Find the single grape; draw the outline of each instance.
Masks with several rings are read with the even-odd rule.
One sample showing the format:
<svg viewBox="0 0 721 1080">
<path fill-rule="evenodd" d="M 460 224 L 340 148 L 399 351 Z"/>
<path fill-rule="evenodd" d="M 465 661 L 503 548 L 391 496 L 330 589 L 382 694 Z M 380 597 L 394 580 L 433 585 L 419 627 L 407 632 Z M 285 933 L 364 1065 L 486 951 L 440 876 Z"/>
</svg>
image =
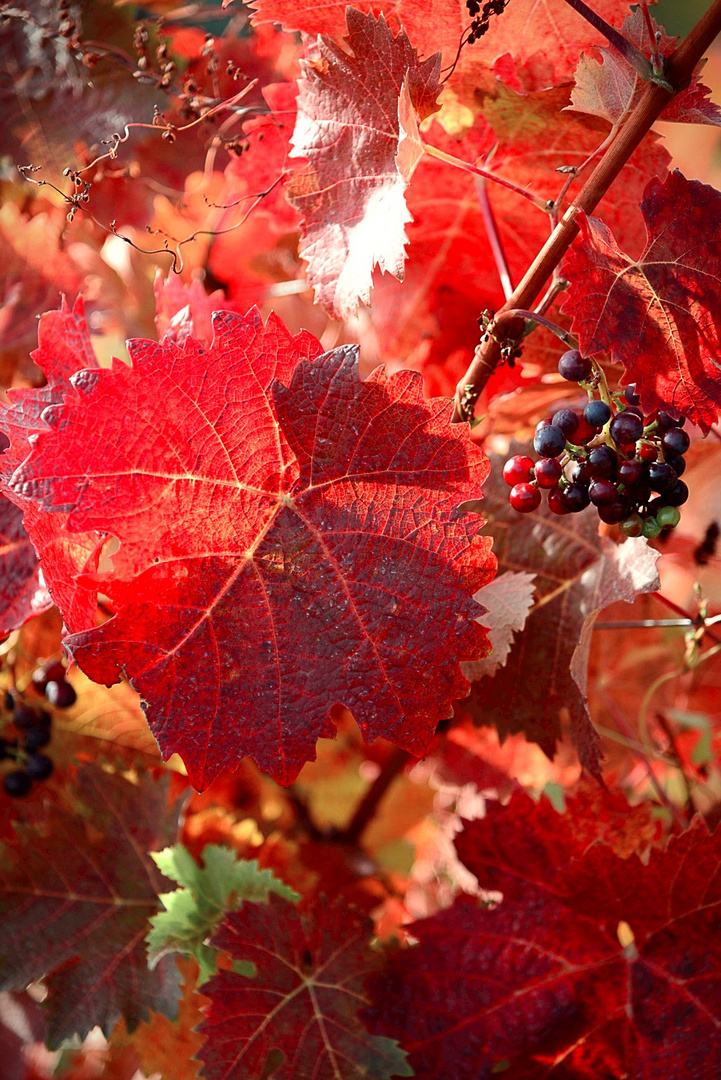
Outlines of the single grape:
<svg viewBox="0 0 721 1080">
<path fill-rule="evenodd" d="M 15 707 L 13 715 L 13 722 L 16 728 L 20 731 L 28 731 L 36 727 L 38 722 L 35 710 L 28 706 L 19 703 Z"/>
<path fill-rule="evenodd" d="M 666 463 L 656 462 L 648 465 L 648 481 L 653 491 L 661 492 L 673 487 L 677 479 L 677 475 L 671 466 Z"/>
<path fill-rule="evenodd" d="M 656 513 L 656 519 L 659 524 L 664 527 L 674 528 L 678 525 L 681 516 L 679 511 L 675 506 L 665 505 Z"/>
<path fill-rule="evenodd" d="M 28 731 L 25 735 L 25 748 L 28 753 L 32 753 L 39 750 L 50 742 L 51 736 L 50 732 L 42 728 L 38 727 Z"/>
<path fill-rule="evenodd" d="M 569 511 L 573 513 L 580 512 L 588 506 L 590 501 L 588 489 L 583 485 L 576 483 L 571 483 L 562 490 L 562 497 L 564 504 Z"/>
<path fill-rule="evenodd" d="M 593 477 L 598 478 L 609 479 L 613 478 L 616 472 L 618 461 L 618 456 L 616 452 L 606 445 L 602 445 L 591 450 L 588 457 L 588 463 L 591 468 Z"/>
<path fill-rule="evenodd" d="M 582 357 L 580 351 L 573 349 L 565 352 L 561 357 L 558 364 L 558 371 L 565 380 L 573 382 L 580 382 L 588 379 L 592 372 L 592 363 L 590 359 Z"/>
<path fill-rule="evenodd" d="M 587 460 L 581 460 L 574 463 L 570 471 L 570 478 L 572 482 L 588 486 L 593 478 L 593 470 Z"/>
<path fill-rule="evenodd" d="M 662 530 L 662 527 L 652 515 L 644 520 L 642 528 L 642 535 L 648 539 L 656 539 Z"/>
<path fill-rule="evenodd" d="M 627 487 L 633 487 L 641 483 L 645 475 L 645 471 L 642 462 L 632 459 L 620 462 L 617 471 L 617 478 L 620 483 Z"/>
<path fill-rule="evenodd" d="M 563 500 L 563 490 L 559 487 L 555 487 L 549 490 L 547 500 L 548 507 L 554 515 L 563 516 L 567 515 L 571 512 Z"/>
<path fill-rule="evenodd" d="M 616 524 L 627 518 L 631 510 L 631 507 L 626 499 L 619 498 L 614 501 L 598 507 L 599 518 L 606 524 Z"/>
<path fill-rule="evenodd" d="M 3 700 L 4 706 L 5 711 L 12 711 L 14 707 L 14 695 L 10 690 L 6 690 L 4 696 Z"/>
<path fill-rule="evenodd" d="M 32 783 L 31 777 L 23 770 L 13 770 L 5 775 L 3 782 L 3 787 L 6 794 L 13 798 L 25 796 L 30 790 Z"/>
<path fill-rule="evenodd" d="M 647 504 L 651 496 L 651 489 L 646 485 L 639 485 L 633 487 L 625 488 L 623 494 L 633 505 L 640 506 Z"/>
<path fill-rule="evenodd" d="M 65 666 L 61 662 L 57 661 L 49 664 L 44 664 L 39 666 L 33 671 L 32 678 L 33 685 L 40 693 L 44 692 L 46 684 L 51 681 L 55 681 L 59 682 L 64 681 L 66 672 Z"/>
<path fill-rule="evenodd" d="M 579 426 L 580 418 L 579 414 L 570 409 L 564 408 L 557 411 L 553 416 L 551 422 L 553 426 L 560 428 L 567 440 L 571 440 Z"/>
<path fill-rule="evenodd" d="M 639 457 L 643 462 L 650 463 L 656 461 L 658 457 L 658 448 L 653 443 L 646 441 L 641 441 L 637 447 L 637 452 Z"/>
<path fill-rule="evenodd" d="M 563 452 L 566 442 L 565 436 L 559 427 L 549 424 L 549 425 L 538 428 L 535 435 L 533 444 L 536 452 L 542 457 L 557 457 Z"/>
<path fill-rule="evenodd" d="M 534 467 L 534 475 L 538 485 L 542 488 L 552 488 L 557 484 L 563 472 L 560 462 L 555 457 L 546 457 L 538 460 Z"/>
<path fill-rule="evenodd" d="M 578 426 L 574 434 L 574 443 L 578 444 L 582 444 L 594 437 L 597 433 L 597 428 L 588 423 L 589 422 L 581 415 Z"/>
<path fill-rule="evenodd" d="M 660 428 L 684 427 L 686 421 L 686 417 L 682 416 L 677 419 L 673 417 L 667 412 L 663 411 L 659 411 L 657 419 Z"/>
<path fill-rule="evenodd" d="M 75 690 L 69 682 L 51 681 L 47 683 L 45 690 L 45 695 L 50 704 L 58 708 L 67 708 L 71 706 L 75 703 L 77 696 Z"/>
<path fill-rule="evenodd" d="M 663 496 L 663 501 L 666 506 L 678 507 L 684 504 L 688 500 L 689 492 L 687 485 L 682 480 L 677 480 L 673 487 L 664 491 Z"/>
<path fill-rule="evenodd" d="M 666 431 L 661 438 L 661 444 L 664 454 L 683 456 L 689 448 L 690 444 L 690 437 L 686 431 L 678 427 L 673 427 Z"/>
<path fill-rule="evenodd" d="M 638 513 L 634 513 L 629 516 L 620 522 L 619 529 L 625 535 L 631 537 L 637 537 L 642 534 L 643 520 Z"/>
<path fill-rule="evenodd" d="M 666 455 L 666 464 L 671 466 L 678 477 L 681 477 L 686 470 L 687 464 L 685 457 L 678 455 Z"/>
<path fill-rule="evenodd" d="M 509 502 L 513 509 L 521 513 L 528 513 L 537 509 L 541 501 L 541 493 L 538 487 L 530 483 L 521 483 L 514 486 L 511 490 L 509 496 Z"/>
<path fill-rule="evenodd" d="M 590 426 L 600 429 L 608 422 L 612 415 L 610 406 L 606 402 L 597 399 L 589 402 L 586 406 L 583 412 L 583 417 Z"/>
<path fill-rule="evenodd" d="M 631 383 L 625 388 L 624 393 L 625 400 L 631 405 L 640 405 L 640 398 L 636 391 L 636 383 Z"/>
<path fill-rule="evenodd" d="M 42 780 L 46 779 L 52 774 L 54 767 L 51 758 L 44 754 L 40 753 L 30 753 L 26 761 L 25 770 L 30 779 L 35 780 Z"/>
<path fill-rule="evenodd" d="M 627 410 L 616 415 L 610 423 L 609 431 L 611 436 L 617 445 L 635 444 L 643 433 L 643 422 L 641 418 Z"/>
<path fill-rule="evenodd" d="M 503 477 L 505 482 L 511 487 L 519 483 L 527 482 L 531 479 L 534 463 L 532 459 L 528 456 L 519 454 L 514 456 L 507 460 L 503 468 Z"/>
<path fill-rule="evenodd" d="M 598 507 L 615 502 L 618 497 L 618 493 L 616 485 L 611 480 L 598 478 L 594 480 L 590 485 L 589 490 L 589 495 L 591 503 Z"/>
</svg>

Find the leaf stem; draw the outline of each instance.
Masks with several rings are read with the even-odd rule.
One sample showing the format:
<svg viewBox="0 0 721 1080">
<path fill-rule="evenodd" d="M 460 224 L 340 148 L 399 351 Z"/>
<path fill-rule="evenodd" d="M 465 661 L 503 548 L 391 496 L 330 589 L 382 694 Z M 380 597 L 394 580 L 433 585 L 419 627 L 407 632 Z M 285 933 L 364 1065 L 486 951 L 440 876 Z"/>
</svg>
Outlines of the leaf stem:
<svg viewBox="0 0 721 1080">
<path fill-rule="evenodd" d="M 671 99 L 672 94 L 658 83 L 651 83 L 645 87 L 636 105 L 584 185 L 574 203 L 570 205 L 557 226 L 502 309 L 530 308 L 579 232 L 578 218 L 581 213 L 591 214 Z M 697 65 L 710 45 L 721 31 L 721 0 L 713 0 L 712 5 L 667 61 L 666 74 L 676 93 L 688 86 Z M 501 340 L 489 337 L 481 342 L 468 369 L 459 382 L 456 390 L 454 419 L 458 422 L 472 419 L 476 401 L 501 359 Z M 522 329 L 509 320 L 506 336 L 517 337 Z"/>
<path fill-rule="evenodd" d="M 487 235 L 506 300 L 513 294 L 513 285 L 507 260 L 501 239 L 498 231 L 494 214 L 488 197 L 485 178 L 477 177 L 475 181 L 484 222 Z"/>
<path fill-rule="evenodd" d="M 493 321 L 489 328 L 490 332 L 504 323 L 516 319 L 521 319 L 534 322 L 547 328 L 565 344 L 570 348 L 578 348 L 578 342 L 574 335 L 540 313 L 536 311 L 517 308 L 509 309 L 505 308 Z"/>
<path fill-rule="evenodd" d="M 425 152 L 449 164 L 507 188 L 530 202 L 537 208 L 548 213 L 546 201 L 514 183 L 478 166 L 449 154 L 430 144 L 423 142 Z"/>
<path fill-rule="evenodd" d="M 653 70 L 649 61 L 639 49 L 630 42 L 617 30 L 581 0 L 565 0 L 565 2 L 602 34 L 607 40 L 627 61 L 642 78 L 647 81 L 653 76 Z"/>
<path fill-rule="evenodd" d="M 357 843 L 368 825 L 374 817 L 380 802 L 395 778 L 409 762 L 415 762 L 417 759 L 401 748 L 396 747 L 383 765 L 380 772 L 358 804 L 346 828 L 339 833 L 336 839 L 351 844 Z"/>
</svg>

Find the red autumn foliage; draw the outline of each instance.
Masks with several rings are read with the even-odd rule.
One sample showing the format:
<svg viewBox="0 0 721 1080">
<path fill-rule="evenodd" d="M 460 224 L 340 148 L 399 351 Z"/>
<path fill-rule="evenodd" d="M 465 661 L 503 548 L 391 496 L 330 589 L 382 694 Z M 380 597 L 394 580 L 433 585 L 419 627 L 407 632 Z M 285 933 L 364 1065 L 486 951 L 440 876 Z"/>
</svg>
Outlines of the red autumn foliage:
<svg viewBox="0 0 721 1080">
<path fill-rule="evenodd" d="M 0 1072 L 11 1080 L 283 1080 L 377 1077 L 710 1080 L 718 1074 L 721 787 L 718 369 L 718 107 L 720 0 L 678 46 L 686 6 L 606 0 L 256 1 L 218 6 L 33 0 L 4 8 L 0 329 Z"/>
</svg>

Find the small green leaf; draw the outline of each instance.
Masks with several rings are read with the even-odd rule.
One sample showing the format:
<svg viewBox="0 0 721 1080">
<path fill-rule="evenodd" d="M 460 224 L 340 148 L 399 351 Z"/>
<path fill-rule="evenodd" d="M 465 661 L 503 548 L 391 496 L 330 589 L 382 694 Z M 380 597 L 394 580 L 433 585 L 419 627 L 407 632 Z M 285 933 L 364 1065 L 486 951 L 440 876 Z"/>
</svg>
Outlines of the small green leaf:
<svg viewBox="0 0 721 1080">
<path fill-rule="evenodd" d="M 147 935 L 149 965 L 152 969 L 163 956 L 173 953 L 194 956 L 200 968 L 199 986 L 215 973 L 217 950 L 206 944 L 228 911 L 237 910 L 244 901 L 266 903 L 270 892 L 295 904 L 300 896 L 276 878 L 270 870 L 260 870 L 256 860 L 239 860 L 231 849 L 218 845 L 208 845 L 203 849 L 201 866 L 181 843 L 150 855 L 165 876 L 178 883 L 179 889 L 159 896 L 165 910 L 150 919 L 151 929 Z"/>
</svg>

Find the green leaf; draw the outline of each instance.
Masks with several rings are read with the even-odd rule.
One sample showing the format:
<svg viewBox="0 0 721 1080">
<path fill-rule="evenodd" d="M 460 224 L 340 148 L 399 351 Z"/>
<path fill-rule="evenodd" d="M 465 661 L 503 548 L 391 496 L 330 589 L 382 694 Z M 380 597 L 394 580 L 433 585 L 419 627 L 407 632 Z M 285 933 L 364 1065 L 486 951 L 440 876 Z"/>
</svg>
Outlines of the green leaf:
<svg viewBox="0 0 721 1080">
<path fill-rule="evenodd" d="M 202 851 L 202 866 L 197 862 L 183 844 L 178 844 L 151 855 L 161 872 L 180 886 L 175 891 L 159 895 L 165 910 L 149 920 L 152 927 L 147 936 L 149 966 L 154 967 L 163 956 L 173 953 L 194 956 L 200 967 L 199 986 L 215 973 L 217 950 L 206 944 L 226 914 L 239 908 L 244 901 L 266 903 L 271 892 L 295 904 L 300 896 L 274 876 L 270 870 L 260 870 L 256 860 L 240 860 L 231 849 L 218 845 L 207 845 Z M 251 978 L 255 973 L 254 964 L 247 964 L 241 973 Z"/>
</svg>

